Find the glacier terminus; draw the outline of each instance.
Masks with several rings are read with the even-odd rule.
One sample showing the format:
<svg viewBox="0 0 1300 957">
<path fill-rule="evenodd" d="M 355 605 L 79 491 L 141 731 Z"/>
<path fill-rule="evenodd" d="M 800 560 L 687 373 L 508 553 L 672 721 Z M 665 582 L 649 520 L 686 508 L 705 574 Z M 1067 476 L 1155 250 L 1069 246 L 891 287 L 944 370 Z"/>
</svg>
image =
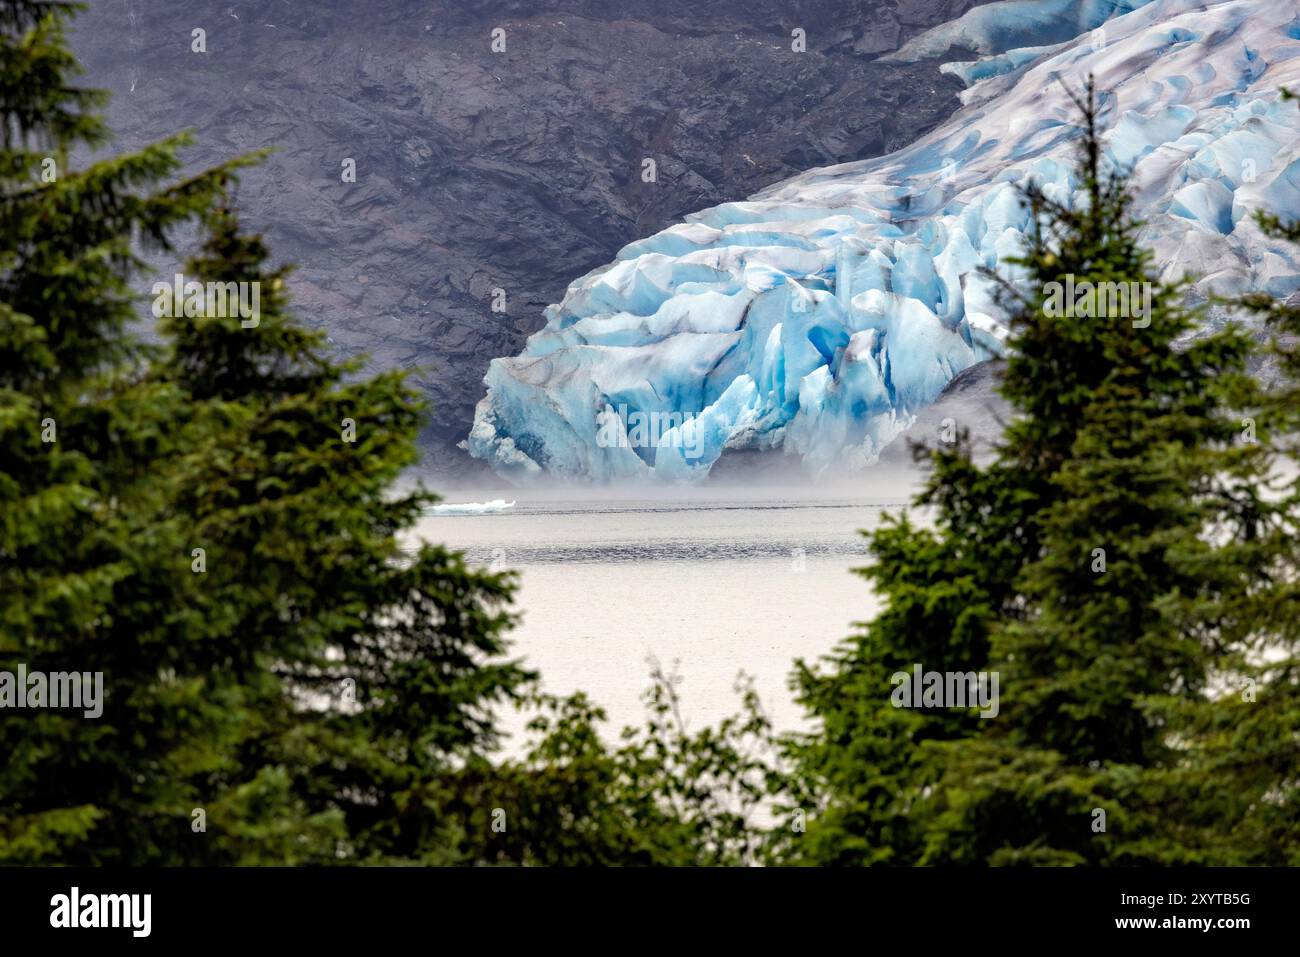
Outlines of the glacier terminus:
<svg viewBox="0 0 1300 957">
<path fill-rule="evenodd" d="M 511 481 L 699 481 L 728 450 L 756 450 L 796 458 L 811 475 L 869 467 L 960 372 L 1003 351 L 1005 323 L 982 267 L 1014 280 L 1014 259 L 1032 225 L 1019 189 L 1031 180 L 1058 201 L 1074 202 L 1073 143 L 1080 131 L 1064 84 L 1077 89 L 1091 73 L 1101 93 L 1110 159 L 1130 171 L 1145 243 L 1166 279 L 1196 274 L 1195 296 L 1263 290 L 1281 297 L 1300 289 L 1300 266 L 1284 245 L 1264 237 L 1253 219 L 1256 209 L 1300 216 L 1300 108 L 1280 96 L 1284 86 L 1300 92 L 1300 8 L 1282 0 L 1011 0 L 984 6 L 913 40 L 893 58 L 942 55 L 952 44 L 975 50 L 980 58 L 943 67 L 967 82 L 962 108 L 946 123 L 899 153 L 807 172 L 742 201 L 719 205 L 622 249 L 615 261 L 575 281 L 521 354 L 492 361 L 466 447 Z"/>
</svg>

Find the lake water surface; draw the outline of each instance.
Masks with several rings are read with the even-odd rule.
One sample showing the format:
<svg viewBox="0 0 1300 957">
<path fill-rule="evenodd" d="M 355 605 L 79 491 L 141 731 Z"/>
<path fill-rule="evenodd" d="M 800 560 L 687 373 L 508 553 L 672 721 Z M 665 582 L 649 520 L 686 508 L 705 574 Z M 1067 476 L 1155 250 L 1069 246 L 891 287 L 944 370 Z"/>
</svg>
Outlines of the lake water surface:
<svg viewBox="0 0 1300 957">
<path fill-rule="evenodd" d="M 517 604 L 523 621 L 513 634 L 514 653 L 541 672 L 546 690 L 559 695 L 582 689 L 608 711 L 613 730 L 642 719 L 649 655 L 678 672 L 684 712 L 693 728 L 713 722 L 736 709 L 735 679 L 740 670 L 754 676 L 766 708 L 780 729 L 803 726 L 802 713 L 786 687 L 794 658 L 817 659 L 852 631 L 852 623 L 870 617 L 874 606 L 867 582 L 851 572 L 866 561 L 862 529 L 877 525 L 884 510 L 898 508 L 899 501 L 817 496 L 808 489 L 704 490 L 652 498 L 512 492 L 517 505 L 501 513 L 428 516 L 417 529 L 421 537 L 465 551 L 472 562 L 521 572 Z M 503 715 L 506 727 L 518 730 L 521 720 Z M 445 498 L 451 503 L 475 500 L 462 494 Z"/>
</svg>

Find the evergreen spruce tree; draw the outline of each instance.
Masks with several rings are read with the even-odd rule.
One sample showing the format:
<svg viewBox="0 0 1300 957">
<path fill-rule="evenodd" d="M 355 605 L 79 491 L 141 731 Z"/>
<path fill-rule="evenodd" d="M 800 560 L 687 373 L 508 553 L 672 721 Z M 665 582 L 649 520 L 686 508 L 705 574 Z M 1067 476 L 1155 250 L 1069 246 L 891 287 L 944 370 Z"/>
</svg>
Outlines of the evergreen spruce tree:
<svg viewBox="0 0 1300 957">
<path fill-rule="evenodd" d="M 345 833 L 330 856 L 357 861 L 458 863 L 468 816 L 454 818 L 448 808 L 469 768 L 482 772 L 497 741 L 492 707 L 515 700 L 530 675 L 504 659 L 510 577 L 469 569 L 459 555 L 414 541 L 405 553 L 397 536 L 409 532 L 434 497 L 418 489 L 397 495 L 392 489 L 403 469 L 414 463 L 423 405 L 400 372 L 362 377 L 359 362 L 339 364 L 327 358 L 323 334 L 305 329 L 287 316 L 287 268 L 270 269 L 262 240 L 241 234 L 234 214 L 222 208 L 211 218 L 212 237 L 188 270 L 202 282 L 259 288 L 260 313 L 252 320 L 234 313 L 174 316 L 162 324 L 171 348 L 160 368 L 164 377 L 180 386 L 199 415 L 230 424 L 199 460 L 182 493 L 182 510 L 194 517 L 194 541 L 208 556 L 199 601 L 209 615 L 221 617 L 223 633 L 247 636 L 254 656 L 230 666 L 248 670 L 244 688 L 267 684 L 256 713 L 265 724 L 240 744 L 241 762 L 251 769 L 272 767 L 314 819 L 340 814 Z"/>
<path fill-rule="evenodd" d="M 938 453 L 920 502 L 934 510 L 931 528 L 898 521 L 873 534 L 871 578 L 885 603 L 883 612 L 822 671 L 800 670 L 799 688 L 824 729 L 796 748 L 824 808 L 800 853 L 805 860 L 861 863 L 1236 863 L 1268 855 L 1266 843 L 1240 839 L 1253 828 L 1218 815 L 1269 806 L 1268 789 L 1288 780 L 1275 772 L 1257 775 L 1254 788 L 1216 780 L 1224 729 L 1248 725 L 1251 713 L 1220 685 L 1244 679 L 1252 646 L 1271 623 L 1255 593 L 1270 590 L 1278 572 L 1285 508 L 1266 494 L 1272 459 L 1267 432 L 1249 441 L 1243 417 L 1260 399 L 1244 371 L 1252 340 L 1233 326 L 1189 339 L 1199 317 L 1184 307 L 1185 287 L 1155 279 L 1121 175 L 1107 173 L 1091 83 L 1078 104 L 1084 119 L 1075 187 L 1081 201 L 1063 205 L 1031 187 L 1026 195 L 1039 227 L 1004 291 L 1012 327 L 999 387 L 1016 411 L 989 466 L 976 466 L 965 447 Z M 889 678 L 915 664 L 940 672 L 992 671 L 1000 676 L 1000 714 L 982 721 L 969 711 L 895 709 Z M 1064 316 L 1050 307 L 1051 285 L 1147 282 L 1152 296 L 1150 314 Z M 1245 765 L 1264 761 L 1248 749 L 1234 756 Z"/>
<path fill-rule="evenodd" d="M 268 269 L 260 240 L 242 235 L 224 205 L 242 159 L 173 183 L 183 136 L 73 172 L 66 157 L 106 142 L 101 94 L 78 89 L 62 27 L 75 8 L 68 4 L 0 1 L 0 108 L 4 118 L 0 194 L 0 670 L 102 672 L 103 715 L 51 709 L 0 709 L 0 861 L 11 863 L 162 864 L 463 860 L 466 825 L 446 811 L 459 774 L 485 764 L 496 735 L 490 706 L 513 696 L 527 675 L 501 657 L 510 581 L 467 568 L 460 557 L 436 547 L 399 544 L 432 497 L 393 489 L 398 472 L 413 461 L 421 404 L 399 374 L 369 377 L 327 358 L 322 339 L 286 318 L 285 271 Z M 163 346 L 149 347 L 130 328 L 147 298 L 142 247 L 170 253 L 172 228 L 199 219 L 213 234 L 188 279 L 258 284 L 261 311 L 253 323 L 203 294 L 162 323 Z"/>
<path fill-rule="evenodd" d="M 104 678 L 103 714 L 91 719 L 74 710 L 0 708 L 0 860 L 88 862 L 153 858 L 167 841 L 188 834 L 196 797 L 185 786 L 191 770 L 206 760 L 201 740 L 219 740 L 230 719 L 199 685 L 213 658 L 195 660 L 182 598 L 188 566 L 182 523 L 166 508 L 177 466 L 192 437 L 173 427 L 177 390 L 148 379 L 149 350 L 127 332 L 139 313 L 140 245 L 166 248 L 168 231 L 209 207 L 235 164 L 164 186 L 177 171 L 181 136 L 74 172 L 67 163 L 74 149 L 100 147 L 108 136 L 97 113 L 104 96 L 74 86 L 78 70 L 62 31 L 73 8 L 67 4 L 8 0 L 0 5 L 0 475 L 0 672 L 101 672 Z"/>
</svg>

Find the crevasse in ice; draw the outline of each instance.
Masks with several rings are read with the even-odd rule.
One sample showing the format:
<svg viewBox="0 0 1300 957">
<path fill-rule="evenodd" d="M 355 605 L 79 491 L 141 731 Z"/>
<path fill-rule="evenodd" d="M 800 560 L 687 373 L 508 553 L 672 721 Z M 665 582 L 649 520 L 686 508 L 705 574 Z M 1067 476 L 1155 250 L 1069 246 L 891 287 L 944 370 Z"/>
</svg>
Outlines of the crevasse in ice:
<svg viewBox="0 0 1300 957">
<path fill-rule="evenodd" d="M 811 473 L 868 466 L 958 372 L 1002 350 L 1004 324 L 980 265 L 1007 273 L 1030 224 L 1016 187 L 1031 177 L 1060 199 L 1071 200 L 1076 115 L 1057 77 L 1077 88 L 1091 72 L 1103 94 L 1108 148 L 1113 160 L 1130 167 L 1146 242 L 1167 278 L 1194 273 L 1199 293 L 1264 289 L 1281 296 L 1300 288 L 1300 270 L 1293 248 L 1263 236 L 1252 217 L 1259 208 L 1300 216 L 1300 110 L 1279 98 L 1281 86 L 1300 92 L 1300 7 L 1288 0 L 1034 0 L 1056 16 L 1026 19 L 1023 0 L 984 6 L 915 40 L 894 57 L 936 55 L 954 41 L 986 55 L 974 62 L 945 66 L 968 83 L 961 110 L 933 133 L 891 156 L 806 172 L 744 201 L 716 206 L 621 250 L 616 261 L 574 282 L 520 355 L 492 361 L 467 445 L 470 452 L 516 482 L 538 479 L 693 481 L 703 477 L 727 449 L 762 449 L 797 457 Z M 1061 19 L 1073 25 L 1074 37 L 1062 40 Z"/>
</svg>

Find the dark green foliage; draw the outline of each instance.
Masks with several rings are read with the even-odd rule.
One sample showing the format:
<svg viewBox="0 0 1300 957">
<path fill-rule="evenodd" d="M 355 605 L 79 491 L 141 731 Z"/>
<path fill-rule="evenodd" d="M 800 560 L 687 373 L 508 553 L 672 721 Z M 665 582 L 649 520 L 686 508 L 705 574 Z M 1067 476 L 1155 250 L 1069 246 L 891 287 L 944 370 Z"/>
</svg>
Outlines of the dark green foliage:
<svg viewBox="0 0 1300 957">
<path fill-rule="evenodd" d="M 506 829 L 494 832 L 474 856 L 490 862 L 575 866 L 599 865 L 732 866 L 772 860 L 764 835 L 772 822 L 765 817 L 769 795 L 788 786 L 780 774 L 772 729 L 749 679 L 740 678 L 741 712 L 713 727 L 690 732 L 682 716 L 676 677 L 654 664 L 646 696 L 647 720 L 643 727 L 623 729 L 619 742 L 611 747 L 601 736 L 604 713 L 581 694 L 562 700 L 540 695 L 532 704 L 539 712 L 531 723 L 533 743 L 524 760 L 507 762 L 467 790 L 479 808 L 501 808 Z M 492 830 L 478 825 L 476 834 Z"/>
<path fill-rule="evenodd" d="M 163 815 L 185 828 L 191 807 L 184 782 L 196 759 L 185 743 L 216 732 L 225 719 L 185 680 L 188 638 L 181 615 L 188 553 L 181 550 L 182 523 L 166 516 L 167 483 L 191 438 L 173 426 L 176 388 L 147 380 L 148 351 L 124 332 L 138 313 L 129 279 L 139 271 L 133 242 L 164 244 L 167 230 L 211 206 L 232 166 L 169 186 L 155 186 L 176 171 L 180 138 L 73 173 L 65 157 L 78 145 L 94 146 L 104 141 L 104 126 L 92 111 L 103 99 L 71 85 L 77 69 L 63 42 L 64 5 L 4 3 L 0 47 L 4 153 L 0 168 L 0 602 L 0 669 L 100 671 L 120 689 L 98 721 L 64 710 L 0 712 L 0 748 L 7 754 L 0 782 L 0 860 L 87 860 L 79 850 L 99 843 L 113 860 L 155 851 L 150 833 Z M 168 711 L 178 720 L 158 721 Z"/>
</svg>

